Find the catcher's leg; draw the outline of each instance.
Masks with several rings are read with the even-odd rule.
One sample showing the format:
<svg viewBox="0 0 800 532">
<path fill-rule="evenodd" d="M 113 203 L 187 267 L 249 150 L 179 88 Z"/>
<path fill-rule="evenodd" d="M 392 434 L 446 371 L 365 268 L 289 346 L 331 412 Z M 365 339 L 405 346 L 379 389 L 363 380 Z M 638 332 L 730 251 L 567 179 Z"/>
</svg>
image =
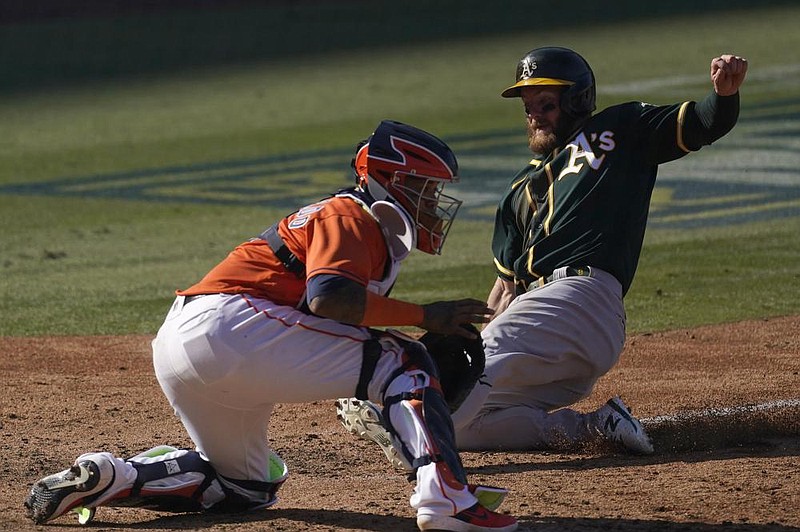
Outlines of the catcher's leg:
<svg viewBox="0 0 800 532">
<path fill-rule="evenodd" d="M 69 469 L 43 478 L 34 484 L 24 504 L 31 519 L 40 524 L 53 520 L 71 510 L 77 511 L 83 524 L 93 517 L 95 508 L 102 506 L 115 506 L 136 507 L 173 512 L 198 511 L 211 508 L 232 511 L 247 508 L 247 501 L 229 488 L 226 481 L 217 475 L 211 465 L 195 451 L 181 450 L 166 446 L 159 446 L 125 461 L 107 452 L 82 454 Z M 270 487 L 273 497 L 286 477 L 285 464 L 283 474 Z"/>
<path fill-rule="evenodd" d="M 416 470 L 416 487 L 410 503 L 417 511 L 417 522 L 420 529 L 475 530 L 497 530 L 508 531 L 516 529 L 516 520 L 512 517 L 494 513 L 482 507 L 467 483 L 466 474 L 456 449 L 450 411 L 442 393 L 432 363 L 425 350 L 415 342 L 402 346 L 400 369 L 395 370 L 387 379 L 374 379 L 388 384 L 382 392 L 384 423 L 394 443 Z M 381 363 L 375 375 L 381 376 Z M 384 353 L 393 351 L 391 345 Z M 383 343 L 391 340 L 382 339 Z"/>
<path fill-rule="evenodd" d="M 398 470 L 413 474 L 414 469 L 385 426 L 380 407 L 368 400 L 362 400 L 355 398 L 340 398 L 335 401 L 337 417 L 345 428 L 354 435 L 374 442 L 379 446 L 393 467 Z M 468 484 L 468 488 L 478 500 L 481 506 L 493 511 L 501 505 L 508 493 L 506 489 L 492 486 Z"/>
</svg>

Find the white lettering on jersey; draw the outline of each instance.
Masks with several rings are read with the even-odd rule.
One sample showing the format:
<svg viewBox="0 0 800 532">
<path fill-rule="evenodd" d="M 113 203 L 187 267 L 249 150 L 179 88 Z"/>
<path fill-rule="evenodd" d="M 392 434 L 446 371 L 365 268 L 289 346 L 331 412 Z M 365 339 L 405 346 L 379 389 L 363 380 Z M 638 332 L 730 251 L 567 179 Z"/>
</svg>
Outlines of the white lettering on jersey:
<svg viewBox="0 0 800 532">
<path fill-rule="evenodd" d="M 614 150 L 616 146 L 614 139 L 614 133 L 610 131 L 604 131 L 599 135 L 600 143 L 599 148 L 604 151 L 609 152 Z"/>
<path fill-rule="evenodd" d="M 575 140 L 566 146 L 565 148 L 569 150 L 569 161 L 558 175 L 557 180 L 561 179 L 565 176 L 572 173 L 578 174 L 583 167 L 584 162 L 578 162 L 579 159 L 583 159 L 593 170 L 597 170 L 601 167 L 606 155 L 596 156 L 591 144 L 585 133 L 580 133 Z M 614 133 L 611 131 L 603 131 L 599 136 L 595 133 L 590 134 L 592 143 L 599 141 L 597 148 L 605 152 L 609 152 L 614 150 L 616 146 L 614 139 Z"/>
<path fill-rule="evenodd" d="M 289 222 L 288 227 L 290 229 L 296 229 L 304 226 L 309 221 L 310 215 L 323 209 L 325 205 L 329 200 L 324 200 L 324 201 L 301 208 L 297 213 L 297 215 Z"/>
</svg>

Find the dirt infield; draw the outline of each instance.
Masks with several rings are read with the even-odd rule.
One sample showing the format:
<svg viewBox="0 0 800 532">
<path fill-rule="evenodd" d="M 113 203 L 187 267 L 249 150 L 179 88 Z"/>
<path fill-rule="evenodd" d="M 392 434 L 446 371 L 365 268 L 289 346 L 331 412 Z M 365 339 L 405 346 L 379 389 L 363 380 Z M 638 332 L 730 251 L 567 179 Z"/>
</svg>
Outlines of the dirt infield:
<svg viewBox="0 0 800 532">
<path fill-rule="evenodd" d="M 629 337 L 620 365 L 600 381 L 594 394 L 577 407 L 592 410 L 613 394 L 620 393 L 648 423 L 657 451 L 650 458 L 621 455 L 608 448 L 587 449 L 577 453 L 463 453 L 464 462 L 472 481 L 508 487 L 512 491 L 502 508 L 520 518 L 522 530 L 711 531 L 732 530 L 754 532 L 800 530 L 800 316 Z M 65 468 L 80 452 L 105 450 L 127 457 L 158 444 L 192 446 L 161 393 L 152 372 L 148 336 L 110 337 L 0 338 L 2 477 L 0 484 L 0 529 L 46 530 L 28 523 L 21 504 L 31 483 L 41 476 Z M 100 508 L 92 530 L 240 530 L 383 531 L 416 530 L 408 498 L 411 490 L 404 476 L 391 470 L 377 446 L 350 437 L 337 422 L 331 400 L 304 406 L 279 404 L 270 427 L 273 446 L 289 465 L 290 475 L 274 508 L 241 516 L 170 514 L 134 509 Z M 79 526 L 72 516 L 55 521 L 56 526 Z"/>
</svg>

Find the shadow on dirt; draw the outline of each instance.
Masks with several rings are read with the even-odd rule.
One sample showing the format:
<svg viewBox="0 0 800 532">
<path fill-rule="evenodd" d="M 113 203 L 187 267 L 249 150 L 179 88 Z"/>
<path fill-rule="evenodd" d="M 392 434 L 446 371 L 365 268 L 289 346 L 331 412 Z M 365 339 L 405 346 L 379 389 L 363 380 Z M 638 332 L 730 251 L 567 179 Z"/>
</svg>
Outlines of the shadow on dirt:
<svg viewBox="0 0 800 532">
<path fill-rule="evenodd" d="M 92 522 L 92 527 L 112 530 L 116 529 L 133 530 L 196 530 L 228 525 L 261 525 L 266 530 L 304 530 L 315 525 L 328 526 L 333 530 L 346 529 L 374 531 L 414 530 L 414 521 L 412 517 L 374 514 L 350 511 L 343 509 L 329 509 L 271 508 L 263 511 L 257 511 L 247 514 L 221 514 L 205 513 L 162 515 L 153 519 L 134 523 L 125 523 L 103 522 L 101 518 Z M 271 521 L 281 521 L 273 528 Z"/>
<path fill-rule="evenodd" d="M 663 520 L 607 519 L 567 518 L 563 517 L 554 517 L 550 518 L 520 518 L 520 532 L 527 529 L 542 532 L 569 531 L 573 532 L 592 531 L 654 531 L 677 532 L 683 531 L 702 532 L 717 532 L 721 531 L 730 532 L 738 531 L 743 532 L 766 532 L 797 531 L 797 528 L 776 523 L 758 524 L 724 522 L 719 524 L 714 524 L 691 522 L 679 523 Z"/>
<path fill-rule="evenodd" d="M 148 530 L 196 530 L 201 528 L 230 525 L 259 524 L 269 528 L 271 522 L 281 520 L 280 526 L 276 530 L 300 530 L 313 526 L 329 526 L 333 530 L 345 529 L 382 532 L 415 529 L 413 517 L 370 514 L 343 510 L 305 509 L 276 509 L 245 515 L 186 514 L 162 516 L 155 519 L 133 524 L 119 524 L 97 521 L 92 524 L 103 529 Z M 655 519 L 651 520 L 600 518 L 546 517 L 537 516 L 519 516 L 520 532 L 528 530 L 539 532 L 561 532 L 567 530 L 574 532 L 589 531 L 654 531 L 677 532 L 683 531 L 704 532 L 779 532 L 798 531 L 795 527 L 772 523 L 759 524 L 724 522 L 717 524 L 693 522 L 679 522 Z"/>
</svg>

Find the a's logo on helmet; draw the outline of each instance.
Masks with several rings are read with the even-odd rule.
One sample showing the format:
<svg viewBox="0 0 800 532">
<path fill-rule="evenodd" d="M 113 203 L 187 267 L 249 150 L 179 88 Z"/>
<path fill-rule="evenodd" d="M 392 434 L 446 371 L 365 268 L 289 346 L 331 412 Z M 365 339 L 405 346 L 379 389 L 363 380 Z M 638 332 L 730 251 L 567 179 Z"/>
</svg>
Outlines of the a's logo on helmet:
<svg viewBox="0 0 800 532">
<path fill-rule="evenodd" d="M 537 67 L 537 61 L 526 58 L 522 64 L 522 70 L 520 74 L 520 79 L 526 79 L 532 77 L 534 71 Z"/>
</svg>

